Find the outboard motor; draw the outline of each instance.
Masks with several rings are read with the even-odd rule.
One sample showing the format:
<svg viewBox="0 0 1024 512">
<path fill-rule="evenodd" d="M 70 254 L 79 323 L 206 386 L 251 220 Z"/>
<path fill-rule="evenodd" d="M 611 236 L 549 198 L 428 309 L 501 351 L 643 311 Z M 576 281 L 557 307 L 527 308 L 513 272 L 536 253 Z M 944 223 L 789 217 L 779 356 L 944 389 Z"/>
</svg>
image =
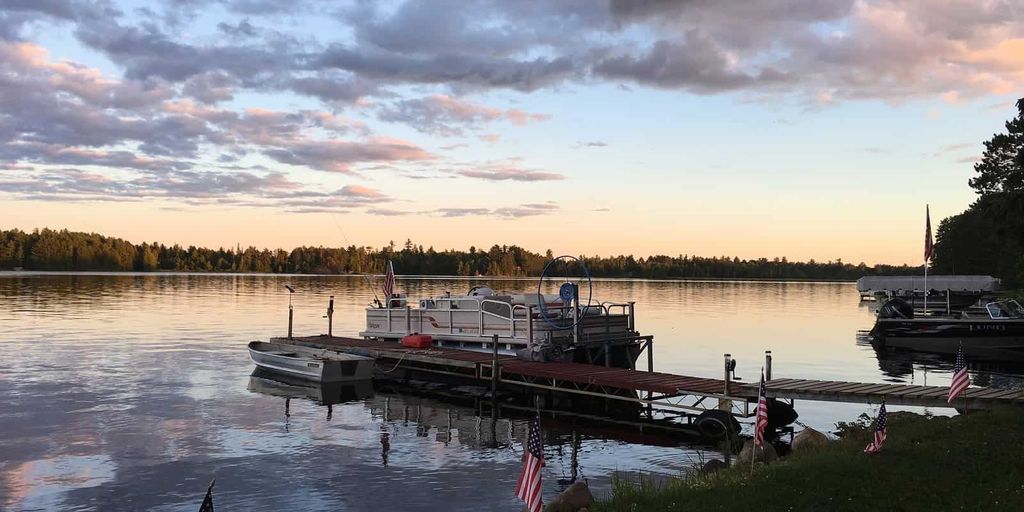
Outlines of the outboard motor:
<svg viewBox="0 0 1024 512">
<path fill-rule="evenodd" d="M 914 308 L 904 300 L 900 298 L 893 298 L 882 305 L 879 309 L 877 314 L 879 319 L 912 319 L 914 316 Z"/>
</svg>

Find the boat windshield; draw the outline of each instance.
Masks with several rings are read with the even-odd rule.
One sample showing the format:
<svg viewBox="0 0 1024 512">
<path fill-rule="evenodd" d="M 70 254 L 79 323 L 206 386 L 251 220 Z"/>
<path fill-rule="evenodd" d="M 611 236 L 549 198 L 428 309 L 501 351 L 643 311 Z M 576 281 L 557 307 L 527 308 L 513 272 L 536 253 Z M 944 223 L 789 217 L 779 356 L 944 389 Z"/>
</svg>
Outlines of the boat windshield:
<svg viewBox="0 0 1024 512">
<path fill-rule="evenodd" d="M 986 304 L 986 308 L 989 314 L 992 319 L 1001 319 L 1024 318 L 1024 308 L 1015 300 L 1010 300 L 1006 301 L 994 302 Z"/>
</svg>

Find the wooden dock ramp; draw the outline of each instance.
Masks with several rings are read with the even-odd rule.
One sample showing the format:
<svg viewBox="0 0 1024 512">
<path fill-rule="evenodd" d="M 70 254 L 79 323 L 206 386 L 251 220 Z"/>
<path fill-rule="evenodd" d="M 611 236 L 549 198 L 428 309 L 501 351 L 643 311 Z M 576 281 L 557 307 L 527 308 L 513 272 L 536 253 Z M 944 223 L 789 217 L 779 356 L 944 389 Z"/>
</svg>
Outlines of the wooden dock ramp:
<svg viewBox="0 0 1024 512">
<path fill-rule="evenodd" d="M 766 392 L 769 397 L 778 398 L 877 404 L 884 400 L 887 404 L 898 405 L 952 407 L 947 402 L 949 386 L 926 386 L 899 384 L 859 383 L 855 382 L 783 378 L 776 378 L 766 384 Z M 1024 390 L 1020 390 L 973 387 L 964 392 L 952 406 L 972 408 L 988 408 L 1002 404 L 1024 404 Z M 748 385 L 745 389 L 745 394 L 749 397 L 756 397 L 758 387 Z"/>
</svg>

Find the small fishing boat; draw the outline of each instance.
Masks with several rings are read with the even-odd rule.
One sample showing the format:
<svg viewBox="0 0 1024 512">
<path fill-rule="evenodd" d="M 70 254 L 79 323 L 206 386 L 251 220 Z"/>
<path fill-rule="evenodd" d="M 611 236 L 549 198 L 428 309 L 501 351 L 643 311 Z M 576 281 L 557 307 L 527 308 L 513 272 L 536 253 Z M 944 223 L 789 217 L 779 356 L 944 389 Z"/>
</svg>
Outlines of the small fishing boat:
<svg viewBox="0 0 1024 512">
<path fill-rule="evenodd" d="M 308 399 L 321 405 L 331 405 L 363 400 L 372 397 L 374 393 L 374 383 L 369 380 L 363 380 L 348 382 L 313 382 L 307 379 L 301 379 L 277 372 L 273 372 L 257 366 L 251 373 L 247 389 L 251 392 L 275 397 Z"/>
<path fill-rule="evenodd" d="M 323 357 L 322 351 L 291 345 L 286 346 L 274 343 L 253 341 L 248 344 L 250 356 L 255 364 L 261 368 L 293 377 L 318 382 L 338 382 L 368 380 L 372 378 L 374 363 L 372 358 L 349 354 L 332 352 L 329 358 Z"/>
<path fill-rule="evenodd" d="M 957 314 L 950 315 L 932 314 L 918 314 L 912 306 L 902 299 L 892 299 L 879 308 L 875 325 L 870 334 L 874 343 L 892 347 L 939 353 L 956 353 L 960 345 L 969 353 L 989 356 L 999 360 L 1018 360 L 1024 357 L 1024 308 L 1015 300 L 988 302 L 983 308 L 963 310 Z"/>
</svg>

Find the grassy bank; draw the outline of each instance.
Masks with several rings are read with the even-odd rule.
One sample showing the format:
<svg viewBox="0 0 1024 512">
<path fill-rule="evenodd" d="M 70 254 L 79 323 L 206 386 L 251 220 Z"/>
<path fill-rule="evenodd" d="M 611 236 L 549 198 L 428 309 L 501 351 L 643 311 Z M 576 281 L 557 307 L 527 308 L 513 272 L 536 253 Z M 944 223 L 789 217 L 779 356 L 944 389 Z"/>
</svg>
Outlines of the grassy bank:
<svg viewBox="0 0 1024 512">
<path fill-rule="evenodd" d="M 904 413 L 890 413 L 888 435 L 884 451 L 871 457 L 861 452 L 870 439 L 870 431 L 862 426 L 849 429 L 842 439 L 816 451 L 795 454 L 772 464 L 755 468 L 734 466 L 717 474 L 672 482 L 657 489 L 644 489 L 628 484 L 617 484 L 611 498 L 591 508 L 600 511 L 670 511 L 747 510 L 761 512 L 768 510 L 929 510 L 1024 510 L 1024 409 L 1015 408 L 986 412 L 975 412 L 965 416 L 928 418 Z"/>
</svg>

